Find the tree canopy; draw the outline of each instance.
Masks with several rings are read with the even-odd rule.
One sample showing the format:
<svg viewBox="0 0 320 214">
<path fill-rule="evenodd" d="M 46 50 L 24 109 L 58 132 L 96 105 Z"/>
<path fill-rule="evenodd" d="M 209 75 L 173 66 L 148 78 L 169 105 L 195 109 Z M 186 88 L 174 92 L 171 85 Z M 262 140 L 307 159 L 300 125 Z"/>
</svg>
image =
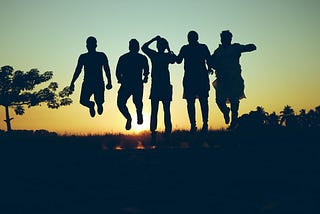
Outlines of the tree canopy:
<svg viewBox="0 0 320 214">
<path fill-rule="evenodd" d="M 10 121 L 14 118 L 10 118 L 8 107 L 14 108 L 15 113 L 18 115 L 23 115 L 25 112 L 25 105 L 29 108 L 31 107 L 40 105 L 42 103 L 46 103 L 48 107 L 52 109 L 56 109 L 62 106 L 70 105 L 73 102 L 69 96 L 71 93 L 69 87 L 65 87 L 62 91 L 58 92 L 58 82 L 51 82 L 48 86 L 41 89 L 37 89 L 39 85 L 52 79 L 53 75 L 53 71 L 47 71 L 41 74 L 38 69 L 31 69 L 30 71 L 26 72 L 19 70 L 14 71 L 13 67 L 7 65 L 2 67 L 0 71 L 0 105 L 4 106 L 6 110 L 6 117 L 5 121 L 7 124 L 7 128 L 9 132 L 11 130 L 11 126 Z"/>
</svg>

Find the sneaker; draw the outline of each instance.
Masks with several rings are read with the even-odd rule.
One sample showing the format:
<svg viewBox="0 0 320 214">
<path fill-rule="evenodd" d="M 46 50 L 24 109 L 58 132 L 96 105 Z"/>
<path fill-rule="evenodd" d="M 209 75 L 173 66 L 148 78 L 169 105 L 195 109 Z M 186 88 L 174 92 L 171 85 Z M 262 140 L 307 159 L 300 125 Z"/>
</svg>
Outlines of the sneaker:
<svg viewBox="0 0 320 214">
<path fill-rule="evenodd" d="M 137 117 L 137 124 L 141 125 L 142 123 L 143 125 L 143 117 L 142 113 L 139 114 L 138 112 Z"/>
<path fill-rule="evenodd" d="M 224 115 L 225 124 L 229 124 L 230 120 L 230 115 L 229 117 L 230 109 L 229 107 L 228 107 L 226 112 L 223 113 Z"/>
<path fill-rule="evenodd" d="M 95 115 L 94 102 L 89 109 L 90 113 L 90 116 L 92 117 L 96 116 Z"/>
<path fill-rule="evenodd" d="M 103 112 L 103 105 L 101 104 L 97 106 L 97 111 L 100 116 Z"/>
<path fill-rule="evenodd" d="M 125 127 L 126 130 L 130 130 L 131 129 L 131 125 L 132 119 L 131 118 L 127 119 L 127 121 Z"/>
</svg>

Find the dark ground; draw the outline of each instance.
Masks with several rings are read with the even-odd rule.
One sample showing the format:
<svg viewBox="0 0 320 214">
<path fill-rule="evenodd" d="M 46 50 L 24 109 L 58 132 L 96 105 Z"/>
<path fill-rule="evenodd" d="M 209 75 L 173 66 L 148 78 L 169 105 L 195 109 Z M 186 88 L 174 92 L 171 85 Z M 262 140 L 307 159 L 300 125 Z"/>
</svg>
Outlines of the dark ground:
<svg viewBox="0 0 320 214">
<path fill-rule="evenodd" d="M 110 137 L 99 137 L 99 143 L 74 143 L 81 138 L 63 137 L 55 137 L 59 142 L 50 142 L 50 138 L 43 137 L 34 139 L 32 143 L 21 143 L 22 139 L 31 140 L 27 138 L 17 138 L 12 142 L 6 138 L 0 142 L 0 214 L 19 213 L 53 213 L 129 213 L 149 213 L 153 214 L 166 213 L 255 213 L 263 214 L 276 213 L 319 213 L 320 199 L 320 155 L 320 146 L 317 140 L 308 134 L 307 137 L 300 134 L 290 138 L 266 135 L 248 139 L 235 137 L 228 137 L 210 133 L 212 137 L 208 138 L 209 148 L 203 148 L 196 146 L 189 148 L 182 148 L 178 146 L 171 148 L 161 148 L 153 150 L 141 150 L 127 149 L 119 151 L 107 149 L 101 150 L 101 142 L 106 138 L 108 142 L 112 141 Z M 179 136 L 175 134 L 175 144 L 179 140 Z"/>
</svg>

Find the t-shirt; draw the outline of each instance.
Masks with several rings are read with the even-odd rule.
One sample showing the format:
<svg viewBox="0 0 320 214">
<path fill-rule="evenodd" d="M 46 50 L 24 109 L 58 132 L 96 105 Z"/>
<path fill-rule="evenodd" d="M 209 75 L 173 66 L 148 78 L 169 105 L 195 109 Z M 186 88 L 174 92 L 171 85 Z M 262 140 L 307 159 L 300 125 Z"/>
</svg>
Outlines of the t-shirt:
<svg viewBox="0 0 320 214">
<path fill-rule="evenodd" d="M 108 60 L 106 55 L 102 52 L 92 52 L 88 53 L 85 53 L 79 56 L 79 64 L 80 64 L 84 66 L 84 81 L 88 82 L 92 82 L 103 81 L 103 74 L 102 69 L 103 71 L 103 66 L 106 65 L 108 66 Z"/>
<path fill-rule="evenodd" d="M 149 73 L 149 69 L 147 57 L 143 55 L 138 53 L 133 53 L 129 52 L 121 56 L 118 61 L 116 71 L 116 75 L 119 82 L 124 84 L 131 85 L 142 83 L 142 75 L 148 75 Z"/>
</svg>

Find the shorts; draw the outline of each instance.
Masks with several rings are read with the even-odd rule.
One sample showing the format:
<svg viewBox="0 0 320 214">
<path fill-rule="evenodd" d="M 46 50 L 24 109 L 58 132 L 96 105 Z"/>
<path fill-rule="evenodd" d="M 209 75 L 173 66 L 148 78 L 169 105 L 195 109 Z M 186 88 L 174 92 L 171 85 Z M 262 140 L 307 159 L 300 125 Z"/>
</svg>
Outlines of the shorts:
<svg viewBox="0 0 320 214">
<path fill-rule="evenodd" d="M 91 96 L 94 95 L 94 99 L 97 104 L 103 104 L 104 102 L 104 93 L 105 89 L 104 86 L 104 82 L 93 83 L 85 82 L 85 80 L 82 84 L 82 88 L 81 91 L 80 100 L 85 101 L 85 102 L 89 101 Z"/>
</svg>

